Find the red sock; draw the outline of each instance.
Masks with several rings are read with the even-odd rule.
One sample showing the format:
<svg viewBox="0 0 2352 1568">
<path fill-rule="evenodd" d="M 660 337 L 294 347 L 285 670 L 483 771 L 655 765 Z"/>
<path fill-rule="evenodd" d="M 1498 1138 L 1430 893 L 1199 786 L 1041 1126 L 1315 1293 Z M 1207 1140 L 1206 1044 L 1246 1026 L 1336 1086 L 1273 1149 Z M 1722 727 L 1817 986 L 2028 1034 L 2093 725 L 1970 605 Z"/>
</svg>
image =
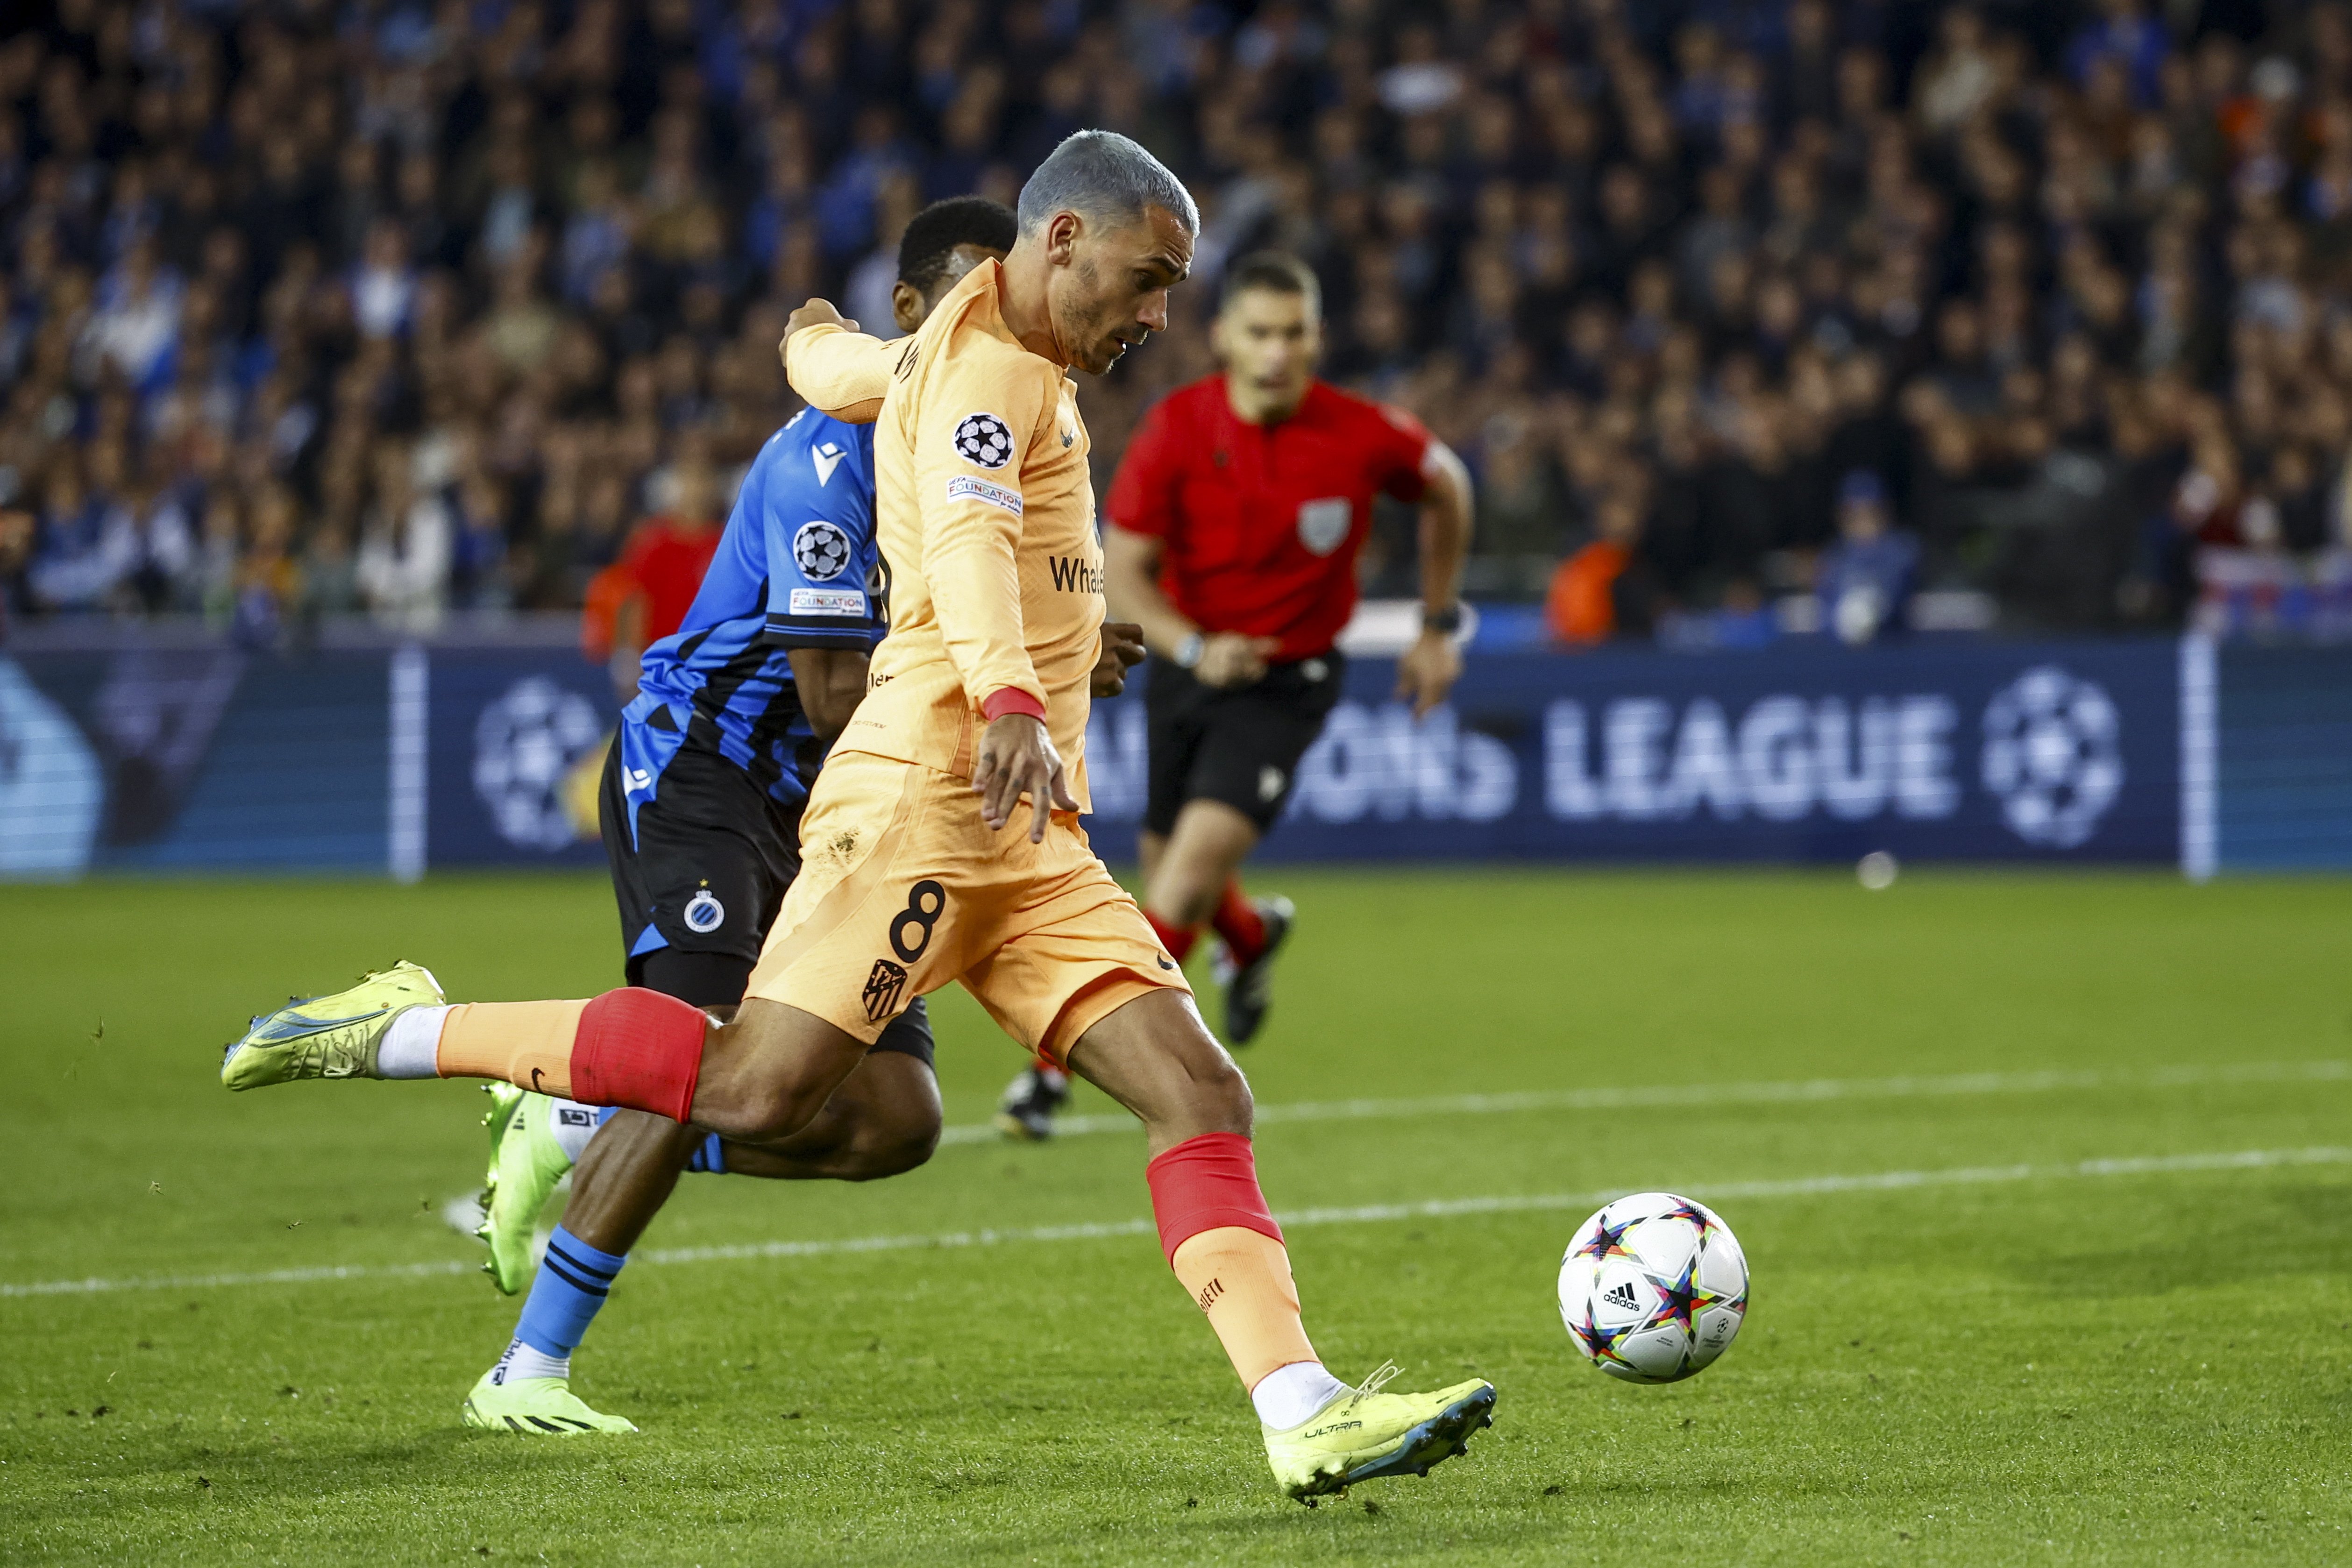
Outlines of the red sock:
<svg viewBox="0 0 2352 1568">
<path fill-rule="evenodd" d="M 439 1076 L 499 1079 L 525 1089 L 598 1105 L 619 1105 L 653 1112 L 680 1122 L 689 1120 L 709 1019 L 698 1009 L 677 998 L 644 988 L 622 988 L 588 1000 L 479 1003 L 453 1006 L 444 1018 L 436 1056 Z"/>
<path fill-rule="evenodd" d="M 1247 896 L 1237 878 L 1229 878 L 1212 923 L 1237 964 L 1247 964 L 1262 955 L 1266 938 L 1264 921 L 1255 904 Z"/>
<path fill-rule="evenodd" d="M 590 1103 L 625 1106 L 656 1113 L 679 1122 L 689 1121 L 709 1019 L 691 1004 L 649 989 L 631 988 L 609 991 L 589 1002 L 582 1014 L 570 1061 L 572 1098 Z"/>
<path fill-rule="evenodd" d="M 1297 1290 L 1280 1233 L 1257 1183 L 1250 1141 L 1237 1134 L 1211 1134 L 1194 1137 L 1160 1155 L 1146 1169 L 1161 1241 L 1173 1270 L 1215 1331 L 1246 1389 L 1284 1365 L 1318 1359 L 1303 1329 Z"/>
<path fill-rule="evenodd" d="M 1198 937 L 1197 927 L 1174 925 L 1147 910 L 1147 918 L 1167 951 L 1180 965 L 1185 960 Z"/>
<path fill-rule="evenodd" d="M 1279 1243 L 1283 1237 L 1257 1183 L 1251 1139 L 1236 1133 L 1199 1134 L 1149 1161 L 1146 1174 L 1164 1253 L 1172 1259 L 1183 1243 L 1203 1231 L 1234 1226 L 1254 1230 Z"/>
</svg>

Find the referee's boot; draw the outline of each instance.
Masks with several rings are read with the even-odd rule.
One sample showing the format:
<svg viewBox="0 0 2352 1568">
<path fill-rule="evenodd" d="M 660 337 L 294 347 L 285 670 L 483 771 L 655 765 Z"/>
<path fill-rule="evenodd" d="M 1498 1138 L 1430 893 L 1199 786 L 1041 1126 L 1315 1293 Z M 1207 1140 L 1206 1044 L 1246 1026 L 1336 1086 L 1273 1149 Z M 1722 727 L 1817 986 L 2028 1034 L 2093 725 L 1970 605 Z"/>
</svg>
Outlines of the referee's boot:
<svg viewBox="0 0 2352 1568">
<path fill-rule="evenodd" d="M 1019 1141 L 1038 1142 L 1052 1137 L 1054 1116 L 1069 1100 L 1068 1078 L 1064 1072 L 1033 1062 L 1013 1079 L 1003 1095 L 995 1120 L 999 1128 L 1006 1136 Z"/>
<path fill-rule="evenodd" d="M 1295 924 L 1296 907 L 1288 898 L 1274 895 L 1252 901 L 1264 925 L 1265 940 L 1258 953 L 1245 963 L 1223 956 L 1217 967 L 1218 977 L 1226 981 L 1225 1042 L 1232 1047 L 1248 1044 L 1263 1026 L 1271 1004 L 1272 962 Z"/>
</svg>

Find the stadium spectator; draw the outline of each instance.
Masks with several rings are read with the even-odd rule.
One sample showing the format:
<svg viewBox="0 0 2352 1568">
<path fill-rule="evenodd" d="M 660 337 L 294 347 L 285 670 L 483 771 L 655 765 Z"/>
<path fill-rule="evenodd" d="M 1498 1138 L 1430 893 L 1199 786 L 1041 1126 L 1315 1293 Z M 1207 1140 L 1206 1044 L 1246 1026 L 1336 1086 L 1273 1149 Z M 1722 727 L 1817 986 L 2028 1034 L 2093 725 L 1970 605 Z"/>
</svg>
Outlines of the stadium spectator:
<svg viewBox="0 0 2352 1568">
<path fill-rule="evenodd" d="M 1822 557 L 1817 589 L 1832 631 L 1851 646 L 1866 643 L 1906 629 L 1919 553 L 1916 538 L 1890 525 L 1885 488 L 1878 474 L 1858 469 L 1843 477 L 1838 495 L 1839 538 Z"/>
<path fill-rule="evenodd" d="M 623 695 L 634 696 L 638 663 L 646 648 L 677 631 L 694 600 L 719 544 L 724 520 L 715 480 L 697 444 L 664 478 L 671 498 L 666 510 L 639 523 L 630 534 L 619 559 L 593 579 L 587 593 L 583 629 L 583 648 L 590 657 L 607 663 Z"/>
<path fill-rule="evenodd" d="M 1603 498 L 1597 508 L 1593 538 L 1561 563 L 1550 585 L 1546 602 L 1546 622 L 1555 640 L 1570 645 L 1591 645 L 1620 636 L 1645 636 L 1653 630 L 1658 608 L 1654 572 L 1642 557 L 1643 516 L 1637 498 L 1620 491 Z"/>
<path fill-rule="evenodd" d="M 0 506 L 0 643 L 4 643 L 12 620 L 27 603 L 25 577 L 37 532 L 37 519 L 30 511 Z"/>
<path fill-rule="evenodd" d="M 437 495 L 419 492 L 413 479 L 413 459 L 405 444 L 388 440 L 378 445 L 373 458 L 374 497 L 354 559 L 354 577 L 362 600 L 379 621 L 410 630 L 429 630 L 439 622 L 446 607 L 453 540 L 448 507 Z"/>
<path fill-rule="evenodd" d="M 2346 547 L 2325 520 L 2341 486 L 2352 376 L 2352 23 L 2343 0 L 2193 6 L 2105 0 L 2038 6 L 1840 0 L 1628 6 L 1616 0 L 1453 0 L 1435 19 L 1375 0 L 774 5 L 759 0 L 498 7 L 37 0 L 0 47 L 0 486 L 40 520 L 20 604 L 33 614 L 228 608 L 243 554 L 265 548 L 248 509 L 265 481 L 290 494 L 303 617 L 362 602 L 413 624 L 436 611 L 575 607 L 688 438 L 731 473 L 792 407 L 773 357 L 782 314 L 808 295 L 875 298 L 903 214 L 931 195 L 1011 192 L 1037 150 L 1081 121 L 1128 130 L 1164 154 L 1201 196 L 1207 226 L 1172 334 L 1083 392 L 1105 484 L 1137 418 L 1162 392 L 1204 373 L 1206 304 L 1221 261 L 1271 244 L 1308 256 L 1326 288 L 1333 378 L 1411 408 L 1475 469 L 1485 507 L 1468 582 L 1481 595 L 1535 599 L 1598 530 L 1613 476 L 1644 485 L 1637 545 L 1662 624 L 1806 589 L 1834 529 L 1836 476 L 1879 474 L 1891 523 L 1918 537 L 1918 586 L 1995 594 L 2018 623 L 2084 627 L 2178 622 L 2221 552 L 2254 553 L 2292 576 Z M 1364 556 L 1373 592 L 1412 591 L 1411 528 L 1392 515 Z M 373 455 L 388 441 L 414 448 L 407 491 Z M 103 491 L 90 475 L 112 444 L 125 478 Z"/>
</svg>

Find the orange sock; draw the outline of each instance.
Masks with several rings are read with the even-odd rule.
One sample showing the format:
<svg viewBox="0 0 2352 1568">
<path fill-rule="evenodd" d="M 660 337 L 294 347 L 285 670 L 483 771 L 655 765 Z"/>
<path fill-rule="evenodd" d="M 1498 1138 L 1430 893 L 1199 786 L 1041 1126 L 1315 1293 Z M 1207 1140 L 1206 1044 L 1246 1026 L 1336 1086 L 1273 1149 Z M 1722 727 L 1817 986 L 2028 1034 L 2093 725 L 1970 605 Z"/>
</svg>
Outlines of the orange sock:
<svg viewBox="0 0 2352 1568">
<path fill-rule="evenodd" d="M 592 999 L 458 1005 L 446 1013 L 434 1060 L 438 1076 L 495 1078 L 529 1090 L 586 1103 L 643 1109 L 682 1122 L 689 1120 L 710 1018 L 686 1001 L 650 990 L 625 987 Z"/>
<path fill-rule="evenodd" d="M 466 1004 L 452 1006 L 444 1021 L 436 1056 L 436 1071 L 441 1077 L 474 1077 L 499 1080 L 559 1098 L 572 1098 L 572 1058 L 583 1013 L 589 1004 L 583 1000 Z"/>
<path fill-rule="evenodd" d="M 1146 1169 L 1162 1248 L 1175 1273 L 1210 1321 L 1245 1388 L 1254 1391 L 1276 1369 L 1299 1362 L 1319 1363 L 1303 1328 L 1299 1303 L 1283 1239 L 1257 1182 L 1250 1140 L 1240 1134 L 1216 1133 L 1196 1135 L 1152 1158 Z"/>
<path fill-rule="evenodd" d="M 1284 1244 L 1255 1229 L 1236 1225 L 1200 1231 L 1179 1246 L 1171 1260 L 1174 1272 L 1205 1313 L 1245 1388 L 1253 1389 L 1269 1374 L 1285 1364 L 1318 1360 L 1304 1331 L 1297 1295 Z"/>
</svg>

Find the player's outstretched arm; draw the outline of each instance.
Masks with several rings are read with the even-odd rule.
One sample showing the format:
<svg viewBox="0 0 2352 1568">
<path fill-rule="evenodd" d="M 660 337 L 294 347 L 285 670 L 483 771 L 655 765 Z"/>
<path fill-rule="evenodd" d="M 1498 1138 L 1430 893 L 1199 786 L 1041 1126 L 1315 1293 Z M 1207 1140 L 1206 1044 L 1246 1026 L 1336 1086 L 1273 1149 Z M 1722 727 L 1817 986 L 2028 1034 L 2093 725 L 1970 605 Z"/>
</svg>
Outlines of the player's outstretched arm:
<svg viewBox="0 0 2352 1568">
<path fill-rule="evenodd" d="M 858 321 L 844 318 L 830 302 L 814 298 L 790 315 L 780 351 L 789 383 L 801 398 L 827 414 L 849 423 L 872 423 L 878 416 L 900 344 L 860 333 Z"/>
<path fill-rule="evenodd" d="M 1444 700 L 1462 672 L 1462 658 L 1452 624 L 1458 620 L 1462 574 L 1471 534 L 1474 501 L 1471 477 L 1461 459 L 1442 442 L 1431 440 L 1423 455 L 1421 474 L 1426 484 L 1420 512 L 1420 551 L 1424 631 L 1400 659 L 1396 695 L 1412 702 L 1415 717 L 1423 716 Z"/>
</svg>

